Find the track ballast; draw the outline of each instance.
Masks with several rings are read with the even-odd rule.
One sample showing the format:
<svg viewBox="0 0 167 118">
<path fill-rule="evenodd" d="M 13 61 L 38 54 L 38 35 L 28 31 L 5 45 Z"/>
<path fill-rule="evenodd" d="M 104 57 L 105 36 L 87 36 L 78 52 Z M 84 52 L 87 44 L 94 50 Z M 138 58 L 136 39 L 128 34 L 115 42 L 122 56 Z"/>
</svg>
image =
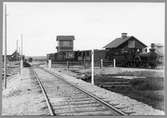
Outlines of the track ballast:
<svg viewBox="0 0 167 118">
<path fill-rule="evenodd" d="M 31 71 L 33 71 L 34 75 L 38 82 L 46 101 L 48 107 L 49 113 L 49 115 L 100 115 L 105 116 L 103 115 L 112 116 L 123 116 L 127 115 L 118 109 L 99 98 L 85 90 L 67 81 L 62 77 L 54 73 L 42 68 L 33 67 L 32 66 Z"/>
</svg>

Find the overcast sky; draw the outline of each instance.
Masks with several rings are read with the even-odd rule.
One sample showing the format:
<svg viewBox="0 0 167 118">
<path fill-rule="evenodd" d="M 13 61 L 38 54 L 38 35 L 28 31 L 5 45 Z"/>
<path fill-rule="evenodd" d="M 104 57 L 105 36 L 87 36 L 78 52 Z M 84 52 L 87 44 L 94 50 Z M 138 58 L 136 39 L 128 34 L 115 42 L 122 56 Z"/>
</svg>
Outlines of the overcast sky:
<svg viewBox="0 0 167 118">
<path fill-rule="evenodd" d="M 16 48 L 16 40 L 20 40 L 20 34 L 23 34 L 23 42 L 24 46 L 23 53 L 27 56 L 44 56 L 48 53 L 56 52 L 56 45 L 57 47 L 56 36 L 59 35 L 75 35 L 74 46 L 74 50 L 99 49 L 101 49 L 107 44 L 116 38 L 121 36 L 121 32 L 126 32 L 130 36 L 134 36 L 141 41 L 147 45 L 150 45 L 150 43 L 161 43 L 164 45 L 165 19 L 165 3 L 114 3 L 109 3 L 7 3 L 7 22 L 8 50 L 8 54 L 11 54 Z"/>
</svg>

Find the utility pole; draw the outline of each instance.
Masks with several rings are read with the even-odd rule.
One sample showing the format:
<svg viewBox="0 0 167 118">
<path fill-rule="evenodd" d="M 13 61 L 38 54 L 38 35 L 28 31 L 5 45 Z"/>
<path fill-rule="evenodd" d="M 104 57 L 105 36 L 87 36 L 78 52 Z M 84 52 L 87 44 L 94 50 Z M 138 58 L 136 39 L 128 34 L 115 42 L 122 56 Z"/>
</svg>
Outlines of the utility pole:
<svg viewBox="0 0 167 118">
<path fill-rule="evenodd" d="M 91 58 L 92 57 L 91 61 L 92 59 L 91 66 L 92 64 L 91 68 L 92 70 L 91 77 L 91 82 L 94 86 L 94 51 L 93 49 L 91 54 L 92 54 Z"/>
<path fill-rule="evenodd" d="M 19 57 L 20 59 L 19 55 L 20 57 L 19 50 L 18 44 L 18 40 L 17 38 L 16 45 L 16 51 L 18 55 L 17 59 L 15 60 L 19 62 Z"/>
<path fill-rule="evenodd" d="M 23 35 L 22 34 L 20 35 L 21 41 L 21 47 L 20 52 L 21 56 L 20 65 L 20 70 L 22 75 L 23 63 Z"/>
<path fill-rule="evenodd" d="M 23 34 L 21 34 L 21 53 L 23 59 Z"/>
<path fill-rule="evenodd" d="M 19 68 L 19 76 L 21 73 L 21 54 L 20 47 L 18 47 L 19 57 L 20 66 L 19 64 L 20 67 Z"/>
<path fill-rule="evenodd" d="M 16 50 L 18 53 L 18 39 L 16 42 Z"/>
<path fill-rule="evenodd" d="M 7 12 L 6 3 L 5 6 L 5 29 L 4 42 L 5 51 L 4 54 L 4 86 L 6 90 L 7 84 Z"/>
</svg>

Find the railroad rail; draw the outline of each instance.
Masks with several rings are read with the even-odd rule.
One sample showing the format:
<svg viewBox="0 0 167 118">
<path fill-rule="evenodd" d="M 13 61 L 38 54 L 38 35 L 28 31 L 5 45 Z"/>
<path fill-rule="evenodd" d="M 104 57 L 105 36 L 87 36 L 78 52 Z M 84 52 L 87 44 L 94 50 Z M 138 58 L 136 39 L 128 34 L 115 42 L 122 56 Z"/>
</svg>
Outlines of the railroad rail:
<svg viewBox="0 0 167 118">
<path fill-rule="evenodd" d="M 41 89 L 47 104 L 49 111 L 50 115 L 53 115 L 51 116 L 56 115 L 54 112 L 53 108 L 48 97 L 44 87 L 41 81 L 40 80 L 40 79 L 35 71 L 32 71 L 35 76 L 35 78 L 36 78 Z"/>
<path fill-rule="evenodd" d="M 128 115 L 113 106 L 89 92 L 83 89 L 78 86 L 71 83 L 67 81 L 61 76 L 47 70 L 43 68 L 33 68 L 32 66 L 31 70 L 33 71 L 34 75 L 38 82 L 46 101 L 49 111 L 50 115 L 99 115 L 118 116 L 123 116 Z M 61 95 L 59 94 L 60 89 L 64 89 L 62 91 L 67 93 L 63 95 Z M 45 73 L 42 75 L 46 75 L 47 76 L 42 79 L 40 76 L 40 72 Z M 60 100 L 59 102 L 56 102 L 57 97 L 58 98 L 62 98 L 64 100 Z M 53 96 L 53 93 L 57 95 Z M 50 79 L 46 79 L 49 78 L 48 76 L 50 76 Z M 55 91 L 53 92 L 51 94 L 51 91 Z M 54 83 L 55 80 L 56 86 Z"/>
</svg>

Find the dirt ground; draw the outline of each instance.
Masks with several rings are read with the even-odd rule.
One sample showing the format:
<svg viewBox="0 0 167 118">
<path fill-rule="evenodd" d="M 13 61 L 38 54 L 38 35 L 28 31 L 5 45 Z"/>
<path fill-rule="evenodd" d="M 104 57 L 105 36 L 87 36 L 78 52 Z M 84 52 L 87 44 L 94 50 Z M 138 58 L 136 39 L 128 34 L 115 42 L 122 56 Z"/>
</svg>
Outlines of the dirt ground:
<svg viewBox="0 0 167 118">
<path fill-rule="evenodd" d="M 36 82 L 31 75 L 30 77 L 31 73 L 28 68 L 24 68 L 21 77 L 19 74 L 15 74 L 8 77 L 7 80 L 7 88 L 2 91 L 2 115 L 4 116 L 8 116 L 13 115 L 11 116 L 24 115 L 39 115 L 48 114 L 48 113 L 45 101 L 43 96 L 42 95 L 40 90 L 36 84 Z"/>
<path fill-rule="evenodd" d="M 7 80 L 8 80 L 7 89 L 3 90 L 2 95 L 2 115 L 4 116 L 31 115 L 46 115 L 48 114 L 48 110 L 43 95 L 41 94 L 41 90 L 40 90 L 29 69 L 24 67 L 23 71 L 23 75 L 21 77 L 16 71 L 15 73 L 10 75 Z M 79 68 L 74 68 L 67 71 L 67 69 L 63 68 L 54 68 L 56 71 L 64 73 L 79 79 L 75 79 L 75 80 L 82 79 L 79 77 L 85 77 L 85 73 L 90 73 L 90 69 Z M 121 75 L 122 72 L 125 76 L 128 71 L 128 74 L 136 73 L 132 70 L 134 72 L 129 71 L 130 69 L 127 70 L 119 68 L 114 68 L 116 69 L 110 68 L 97 69 L 98 71 L 97 72 L 95 68 L 95 72 L 97 77 L 95 77 L 95 80 L 101 80 L 96 78 L 100 75 L 108 75 L 117 74 Z M 139 72 L 136 72 L 137 76 L 141 75 L 143 76 L 150 75 L 148 76 L 149 78 L 152 74 L 155 77 L 163 76 L 163 72 L 161 71 L 148 70 L 149 74 L 145 73 L 148 72 L 143 70 L 142 71 L 139 75 Z M 129 96 L 127 91 L 123 92 L 124 91 L 116 91 L 117 90 L 116 88 L 115 92 L 122 94 L 121 95 Z M 153 110 L 149 111 L 151 112 L 147 112 L 149 114 L 160 114 L 159 111 L 156 113 L 154 109 L 146 107 Z M 136 114 L 142 114 L 147 113 L 145 112 L 144 112 L 143 108 L 141 108 Z M 111 93 L 109 94 L 114 94 L 112 98 L 117 97 L 114 99 L 118 99 L 119 94 Z M 157 93 L 161 95 L 160 92 L 154 91 L 155 95 L 156 96 L 157 96 L 156 92 Z M 158 104 L 163 107 L 163 102 L 161 105 L 158 101 L 157 105 Z M 147 94 L 149 94 L 148 90 L 144 92 Z M 121 100 L 126 97 L 119 97 Z M 135 109 L 139 108 L 137 106 L 133 108 Z M 157 109 L 162 109 L 157 107 L 153 107 Z M 151 102 L 155 103 L 155 99 Z M 131 102 L 132 103 L 131 107 L 135 105 Z M 135 96 L 135 93 L 131 95 Z M 83 85 L 86 86 L 85 82 Z M 113 100 L 111 101 L 118 102 L 114 100 Z M 96 91 L 96 86 L 94 86 Z M 161 90 L 163 94 L 163 90 L 159 89 Z M 134 99 L 136 98 L 130 97 Z M 139 111 L 143 112 L 139 113 Z M 140 94 L 143 94 L 143 90 L 142 93 Z M 112 90 L 110 91 L 114 91 L 114 90 Z M 135 104 L 137 103 L 138 104 L 136 101 Z M 144 104 L 140 105 L 143 106 L 143 105 Z M 150 103 L 149 106 L 151 106 Z"/>
</svg>

